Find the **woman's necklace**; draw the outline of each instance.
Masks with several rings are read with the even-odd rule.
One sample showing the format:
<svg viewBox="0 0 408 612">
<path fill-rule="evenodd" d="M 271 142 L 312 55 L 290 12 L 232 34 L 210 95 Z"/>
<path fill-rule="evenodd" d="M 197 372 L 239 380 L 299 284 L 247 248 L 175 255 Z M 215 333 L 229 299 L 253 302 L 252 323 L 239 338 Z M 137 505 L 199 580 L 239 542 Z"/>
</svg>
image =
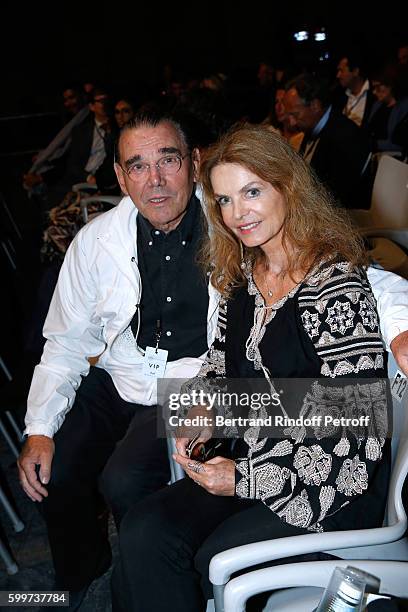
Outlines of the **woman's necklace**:
<svg viewBox="0 0 408 612">
<path fill-rule="evenodd" d="M 273 290 L 269 287 L 267 280 L 266 271 L 264 274 L 264 281 L 267 291 L 267 295 L 271 298 L 272 298 L 274 294 Z"/>
<path fill-rule="evenodd" d="M 267 276 L 267 275 L 269 271 L 269 266 L 264 266 L 263 280 L 266 288 L 268 297 L 271 298 L 274 296 L 275 291 L 271 289 L 268 283 Z M 286 276 L 286 272 L 282 272 L 284 273 L 280 275 L 283 282 L 284 277 Z"/>
</svg>

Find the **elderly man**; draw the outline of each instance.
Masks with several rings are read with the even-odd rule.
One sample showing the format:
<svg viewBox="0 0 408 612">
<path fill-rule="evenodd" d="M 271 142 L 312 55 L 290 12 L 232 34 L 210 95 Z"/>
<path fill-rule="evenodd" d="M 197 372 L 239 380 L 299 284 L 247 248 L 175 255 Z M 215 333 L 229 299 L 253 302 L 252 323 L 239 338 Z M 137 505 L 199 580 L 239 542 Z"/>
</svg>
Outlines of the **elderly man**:
<svg viewBox="0 0 408 612">
<path fill-rule="evenodd" d="M 165 485 L 169 478 L 166 442 L 156 436 L 156 377 L 189 378 L 197 373 L 215 333 L 218 300 L 195 261 L 204 225 L 200 203 L 195 194 L 194 185 L 199 164 L 199 152 L 188 132 L 174 117 L 149 115 L 137 115 L 121 132 L 115 166 L 121 189 L 126 195 L 117 208 L 98 217 L 77 235 L 67 253 L 44 329 L 47 340 L 41 362 L 35 370 L 28 401 L 26 440 L 19 462 L 21 484 L 32 501 L 42 501 L 56 573 L 57 587 L 71 591 L 71 609 L 78 608 L 92 580 L 106 569 L 110 561 L 108 542 L 99 522 L 98 480 L 101 475 L 102 489 L 118 524 L 128 509 L 147 495 Z M 383 294 L 378 304 L 380 315 L 388 325 L 384 333 L 388 343 L 408 328 L 406 282 L 390 274 L 387 285 L 397 294 Z M 370 278 L 373 284 L 384 282 L 379 271 L 371 271 Z M 90 368 L 88 357 L 98 357 L 97 366 Z M 404 353 L 406 343 L 400 335 L 400 354 Z"/>
</svg>

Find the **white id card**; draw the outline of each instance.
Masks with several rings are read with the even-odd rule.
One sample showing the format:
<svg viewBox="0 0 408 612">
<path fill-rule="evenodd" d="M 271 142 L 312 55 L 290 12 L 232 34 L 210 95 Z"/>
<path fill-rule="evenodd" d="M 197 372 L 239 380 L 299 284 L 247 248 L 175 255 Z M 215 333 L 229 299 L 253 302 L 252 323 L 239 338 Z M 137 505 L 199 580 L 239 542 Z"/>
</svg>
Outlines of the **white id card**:
<svg viewBox="0 0 408 612">
<path fill-rule="evenodd" d="M 159 378 L 164 377 L 167 360 L 168 352 L 167 350 L 146 346 L 143 365 L 143 373 L 145 376 Z"/>
</svg>

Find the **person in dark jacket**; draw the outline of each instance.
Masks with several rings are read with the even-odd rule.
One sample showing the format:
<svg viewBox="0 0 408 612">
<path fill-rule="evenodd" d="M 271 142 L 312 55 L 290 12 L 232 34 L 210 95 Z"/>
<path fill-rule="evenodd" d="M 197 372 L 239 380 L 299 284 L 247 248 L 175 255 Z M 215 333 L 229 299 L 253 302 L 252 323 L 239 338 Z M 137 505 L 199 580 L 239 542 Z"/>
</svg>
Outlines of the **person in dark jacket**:
<svg viewBox="0 0 408 612">
<path fill-rule="evenodd" d="M 368 208 L 370 187 L 370 162 L 371 154 L 368 136 L 349 119 L 330 105 L 330 95 L 328 86 L 324 80 L 309 74 L 303 74 L 289 81 L 286 87 L 284 103 L 291 125 L 303 131 L 305 135 L 299 152 L 311 166 L 320 178 L 345 208 Z"/>
</svg>

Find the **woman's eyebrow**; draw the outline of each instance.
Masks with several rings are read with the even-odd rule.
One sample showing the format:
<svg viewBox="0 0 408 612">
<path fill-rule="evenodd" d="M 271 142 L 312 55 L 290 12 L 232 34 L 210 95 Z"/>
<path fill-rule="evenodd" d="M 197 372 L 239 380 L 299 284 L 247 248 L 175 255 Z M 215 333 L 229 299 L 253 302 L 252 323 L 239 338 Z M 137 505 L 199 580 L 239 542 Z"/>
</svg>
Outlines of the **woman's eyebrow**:
<svg viewBox="0 0 408 612">
<path fill-rule="evenodd" d="M 259 184 L 259 182 L 257 181 L 252 181 L 246 184 L 238 191 L 243 192 L 244 192 L 249 189 L 255 186 L 258 186 Z"/>
</svg>

